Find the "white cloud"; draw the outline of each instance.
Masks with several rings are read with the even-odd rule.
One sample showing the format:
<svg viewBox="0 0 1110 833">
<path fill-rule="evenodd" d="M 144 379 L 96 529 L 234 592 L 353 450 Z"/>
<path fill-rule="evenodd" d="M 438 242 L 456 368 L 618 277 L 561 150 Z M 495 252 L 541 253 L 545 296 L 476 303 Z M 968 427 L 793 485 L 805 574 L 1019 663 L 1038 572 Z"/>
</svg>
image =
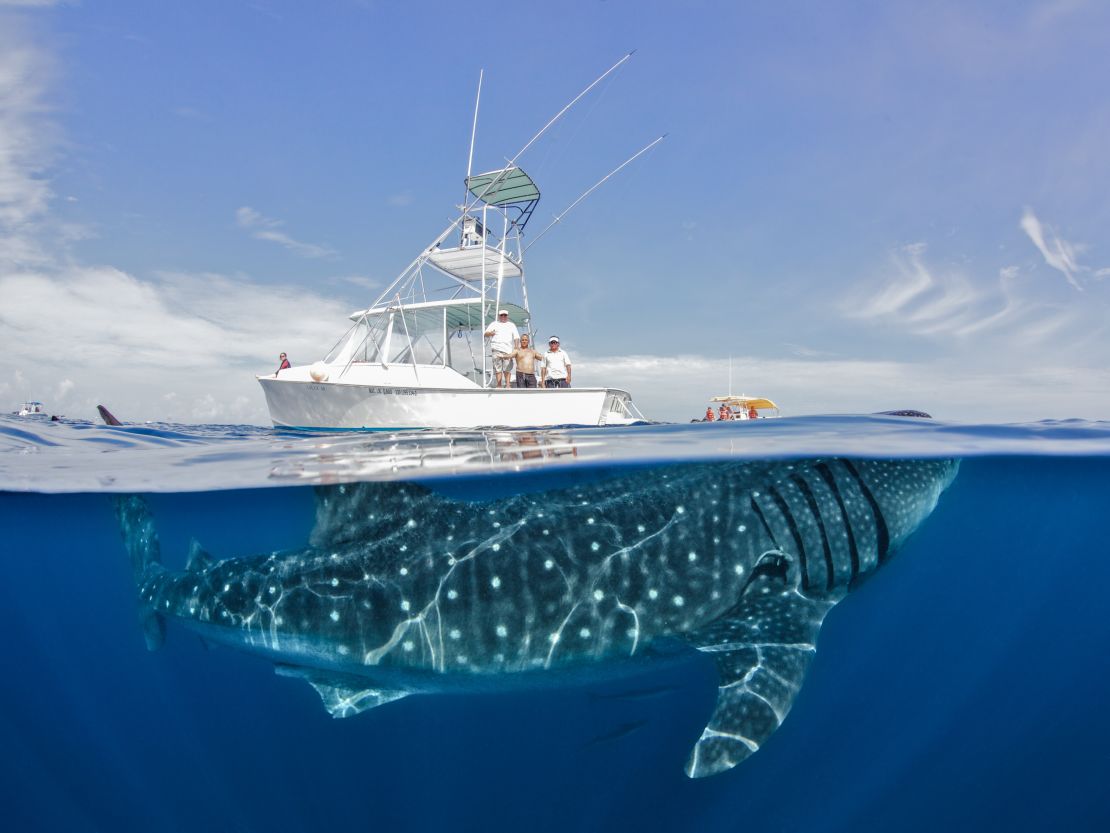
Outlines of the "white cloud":
<svg viewBox="0 0 1110 833">
<path fill-rule="evenodd" d="M 51 189 L 45 174 L 53 154 L 52 132 L 47 116 L 49 109 L 45 101 L 46 89 L 52 68 L 50 59 L 29 40 L 17 23 L 0 29 L 0 236 L 6 238 L 0 246 L 0 258 L 18 262 L 41 259 L 42 255 L 31 237 L 33 223 L 45 213 L 51 197 Z"/>
<path fill-rule="evenodd" d="M 382 286 L 381 282 L 368 277 L 356 275 L 349 275 L 336 279 L 343 282 L 351 284 L 360 288 L 375 291 L 381 290 Z"/>
<path fill-rule="evenodd" d="M 0 0 L 0 8 L 40 8 L 61 5 L 71 0 Z"/>
<path fill-rule="evenodd" d="M 1092 391 L 1110 390 L 1110 368 L 1079 368 L 1050 362 L 1022 367 L 1005 367 L 988 360 L 976 364 L 965 357 L 924 361 L 768 359 L 748 356 L 732 359 L 732 392 L 771 397 L 786 415 L 842 413 L 871 413 L 900 408 L 921 409 L 942 420 L 1013 422 L 1072 417 L 1110 419 L 1110 401 L 1091 396 Z M 729 360 L 690 355 L 686 356 L 576 356 L 575 381 L 582 385 L 615 385 L 631 392 L 638 407 L 650 418 L 682 422 L 702 416 L 709 397 L 728 393 Z"/>
<path fill-rule="evenodd" d="M 878 285 L 857 290 L 841 304 L 841 312 L 849 319 L 862 320 L 878 328 L 897 331 L 968 351 L 992 351 L 1011 357 L 1033 351 L 1048 352 L 1063 357 L 1084 334 L 1106 330 L 1095 306 L 1075 303 L 1046 303 L 1022 297 L 1023 274 L 1017 266 L 1001 267 L 995 280 L 976 280 L 955 267 L 936 268 L 926 261 L 926 248 L 922 243 L 903 249 L 894 256 L 894 271 Z"/>
<path fill-rule="evenodd" d="M 200 109 L 188 106 L 178 106 L 171 109 L 172 114 L 186 120 L 199 121 L 206 122 L 211 120 L 209 115 Z"/>
<path fill-rule="evenodd" d="M 112 267 L 72 267 L 52 272 L 27 270 L 0 276 L 0 351 L 12 366 L 22 368 L 14 395 L 43 398 L 52 391 L 57 399 L 46 404 L 52 412 L 95 419 L 95 404 L 107 404 L 119 417 L 137 420 L 267 422 L 264 400 L 252 376 L 272 371 L 282 349 L 297 361 L 310 361 L 323 355 L 346 326 L 347 307 L 296 287 L 263 285 L 213 274 L 166 274 L 147 282 Z"/>
<path fill-rule="evenodd" d="M 1036 30 L 1049 26 L 1065 18 L 1070 17 L 1089 8 L 1091 4 L 1090 0 L 1049 0 L 1033 5 L 1029 12 L 1029 25 Z"/>
<path fill-rule="evenodd" d="M 1077 255 L 1082 251 L 1082 247 L 1070 243 L 1057 236 L 1050 228 L 1046 230 L 1030 208 L 1026 208 L 1020 222 L 1020 226 L 1040 252 L 1048 265 L 1064 274 L 1068 281 L 1076 290 L 1084 291 L 1078 279 L 1078 274 L 1087 269 L 1078 263 Z"/>
<path fill-rule="evenodd" d="M 267 217 L 249 206 L 242 206 L 236 212 L 236 219 L 239 226 L 251 231 L 252 236 L 258 239 L 276 243 L 303 257 L 331 259 L 336 257 L 337 253 L 329 247 L 300 241 L 277 229 L 284 225 L 283 221 Z"/>
<path fill-rule="evenodd" d="M 967 277 L 954 269 L 938 271 L 925 262 L 926 245 L 918 243 L 903 248 L 894 255 L 894 270 L 877 290 L 872 288 L 856 292 L 842 304 L 842 310 L 846 317 L 896 325 L 903 331 L 923 336 L 949 336 L 985 326 L 988 321 L 998 324 L 1009 315 L 1007 309 L 984 312 L 982 306 L 987 293 L 975 287 Z"/>
<path fill-rule="evenodd" d="M 924 244 L 913 244 L 902 249 L 902 255 L 897 260 L 898 274 L 876 293 L 860 303 L 854 299 L 847 311 L 850 316 L 862 318 L 880 318 L 900 313 L 907 305 L 936 285 L 933 277 L 920 261 L 924 250 Z"/>
</svg>

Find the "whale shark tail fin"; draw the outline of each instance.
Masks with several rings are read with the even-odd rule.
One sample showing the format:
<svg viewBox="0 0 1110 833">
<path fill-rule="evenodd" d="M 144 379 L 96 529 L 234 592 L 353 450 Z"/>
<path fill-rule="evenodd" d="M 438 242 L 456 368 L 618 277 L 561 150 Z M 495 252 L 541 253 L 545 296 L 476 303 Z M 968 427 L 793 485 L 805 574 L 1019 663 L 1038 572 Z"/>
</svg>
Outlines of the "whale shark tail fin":
<svg viewBox="0 0 1110 833">
<path fill-rule="evenodd" d="M 151 510 L 144 497 L 137 495 L 125 495 L 117 498 L 115 502 L 116 512 L 125 546 L 131 562 L 136 588 L 140 586 L 151 571 L 161 569 L 160 545 Z M 150 605 L 139 598 L 139 618 L 149 650 L 156 650 L 164 641 L 165 629 L 164 620 Z"/>
</svg>

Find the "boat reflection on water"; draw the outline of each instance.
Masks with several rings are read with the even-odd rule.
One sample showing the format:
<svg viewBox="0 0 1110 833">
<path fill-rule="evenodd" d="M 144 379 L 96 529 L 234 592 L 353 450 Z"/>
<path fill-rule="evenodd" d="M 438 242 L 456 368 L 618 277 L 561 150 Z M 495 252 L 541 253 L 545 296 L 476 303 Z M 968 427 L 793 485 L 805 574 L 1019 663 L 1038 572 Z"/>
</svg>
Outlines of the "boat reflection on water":
<svg viewBox="0 0 1110 833">
<path fill-rule="evenodd" d="M 316 452 L 306 453 L 306 440 L 299 438 L 289 444 L 297 450 L 296 456 L 278 461 L 272 468 L 270 478 L 278 480 L 295 480 L 323 484 L 361 480 L 430 475 L 446 475 L 478 470 L 511 472 L 577 460 L 581 448 L 590 459 L 603 458 L 607 444 L 601 434 L 555 430 L 507 431 L 411 431 L 355 437 L 323 437 L 308 446 L 316 446 Z"/>
</svg>

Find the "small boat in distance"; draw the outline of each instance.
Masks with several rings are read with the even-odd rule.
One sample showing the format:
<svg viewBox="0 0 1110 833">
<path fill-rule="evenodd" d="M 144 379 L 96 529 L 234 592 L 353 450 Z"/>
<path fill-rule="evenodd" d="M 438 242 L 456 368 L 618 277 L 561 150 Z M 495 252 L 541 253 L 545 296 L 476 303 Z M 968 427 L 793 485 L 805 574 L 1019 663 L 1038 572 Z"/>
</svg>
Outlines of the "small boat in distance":
<svg viewBox="0 0 1110 833">
<path fill-rule="evenodd" d="M 711 412 L 714 420 L 744 420 L 770 418 L 776 418 L 780 416 L 779 408 L 774 402 L 766 398 L 740 395 L 713 396 L 707 409 L 707 414 Z M 726 415 L 721 416 L 722 409 Z M 703 421 L 712 421 L 707 418 Z M 718 403 L 715 408 L 713 403 Z"/>
<path fill-rule="evenodd" d="M 425 248 L 369 307 L 350 314 L 353 325 L 323 360 L 258 376 L 275 427 L 321 430 L 356 430 L 626 425 L 643 419 L 625 390 L 603 387 L 499 388 L 486 331 L 503 310 L 522 336 L 529 335 L 532 349 L 546 350 L 549 332 L 537 337 L 537 319 L 529 303 L 524 264 L 525 251 L 598 186 L 664 138 L 656 139 L 586 191 L 548 226 L 525 244 L 524 233 L 540 198 L 539 186 L 515 161 L 578 100 L 627 59 L 626 55 L 575 98 L 504 166 L 478 175 L 466 171 L 464 200 L 458 217 Z M 473 160 L 474 129 L 469 152 Z"/>
<path fill-rule="evenodd" d="M 19 410 L 15 414 L 22 417 L 29 416 L 46 416 L 46 412 L 42 403 L 37 401 L 29 401 L 22 404 Z"/>
</svg>

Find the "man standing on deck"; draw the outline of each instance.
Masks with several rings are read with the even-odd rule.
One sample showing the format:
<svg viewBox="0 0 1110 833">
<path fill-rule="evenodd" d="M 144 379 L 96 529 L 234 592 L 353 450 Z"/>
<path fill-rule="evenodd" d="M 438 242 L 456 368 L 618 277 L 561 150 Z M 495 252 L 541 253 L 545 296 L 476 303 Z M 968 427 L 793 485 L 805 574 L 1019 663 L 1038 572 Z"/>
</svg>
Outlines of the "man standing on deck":
<svg viewBox="0 0 1110 833">
<path fill-rule="evenodd" d="M 493 368 L 496 379 L 495 387 L 508 388 L 512 369 L 513 353 L 520 344 L 520 334 L 515 324 L 508 320 L 508 311 L 502 308 L 498 313 L 497 320 L 491 323 L 483 335 L 489 340 L 493 359 Z"/>
<path fill-rule="evenodd" d="M 535 370 L 535 359 L 544 360 L 544 355 L 534 350 L 530 344 L 530 338 L 528 334 L 523 334 L 520 339 L 520 345 L 512 354 L 515 364 L 515 388 L 538 388 Z"/>
<path fill-rule="evenodd" d="M 542 384 L 548 388 L 569 388 L 571 384 L 571 360 L 568 354 L 560 349 L 560 344 L 558 336 L 552 336 L 549 340 L 549 350 L 544 356 L 544 363 L 542 373 Z"/>
</svg>

